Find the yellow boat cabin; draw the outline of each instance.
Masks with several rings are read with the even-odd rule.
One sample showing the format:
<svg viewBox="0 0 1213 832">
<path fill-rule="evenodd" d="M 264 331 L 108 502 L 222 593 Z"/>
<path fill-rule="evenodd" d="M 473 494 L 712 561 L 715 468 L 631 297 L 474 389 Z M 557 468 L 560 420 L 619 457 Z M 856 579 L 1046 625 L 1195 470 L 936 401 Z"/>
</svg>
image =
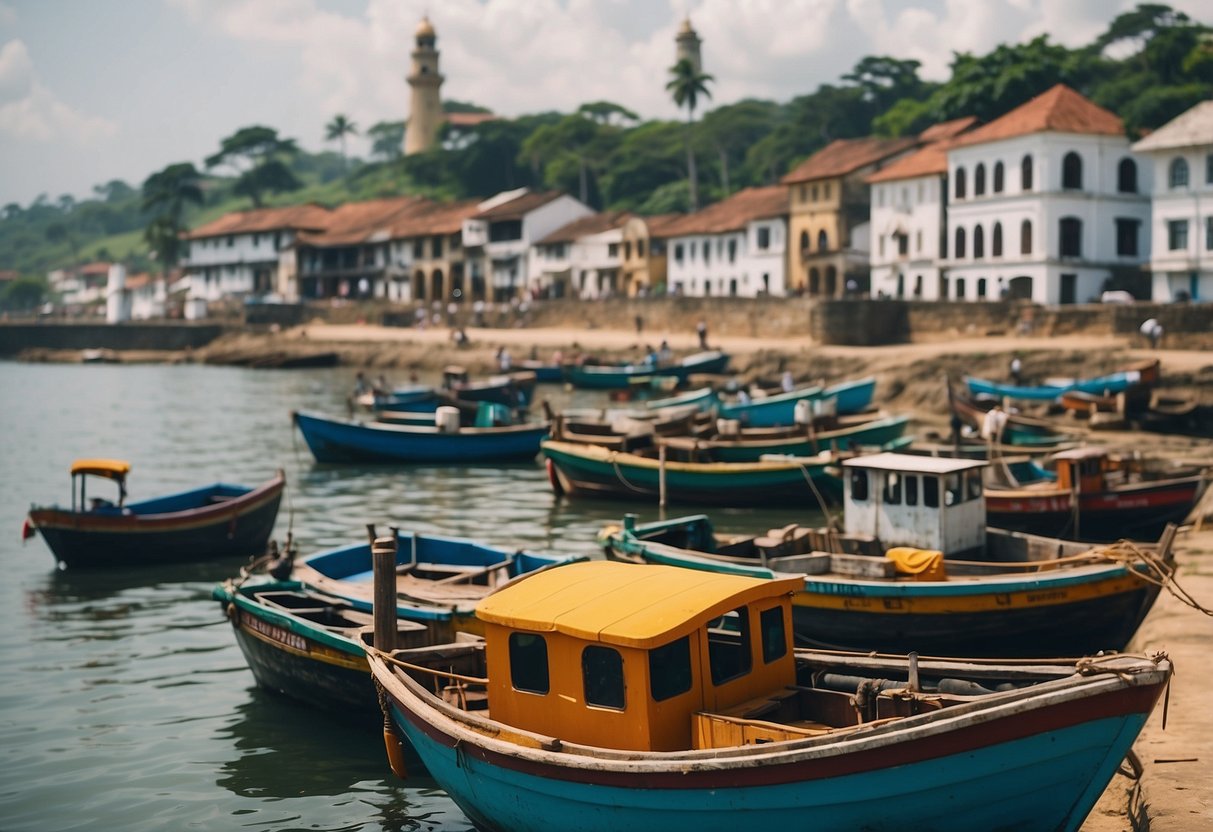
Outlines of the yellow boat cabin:
<svg viewBox="0 0 1213 832">
<path fill-rule="evenodd" d="M 488 691 L 494 720 L 523 730 L 559 737 L 562 741 L 624 750 L 665 751 L 712 745 L 706 713 L 725 714 L 748 702 L 795 684 L 796 671 L 792 645 L 791 594 L 803 586 L 803 578 L 766 580 L 662 566 L 640 566 L 594 560 L 539 573 L 488 596 L 476 610 L 485 627 Z"/>
</svg>

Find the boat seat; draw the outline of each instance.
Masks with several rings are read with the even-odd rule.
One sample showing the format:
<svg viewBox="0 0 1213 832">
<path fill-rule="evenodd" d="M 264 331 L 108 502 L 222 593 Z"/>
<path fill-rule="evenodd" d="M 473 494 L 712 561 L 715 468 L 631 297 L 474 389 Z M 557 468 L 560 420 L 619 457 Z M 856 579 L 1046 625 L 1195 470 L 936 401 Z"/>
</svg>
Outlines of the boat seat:
<svg viewBox="0 0 1213 832">
<path fill-rule="evenodd" d="M 794 523 L 779 529 L 770 529 L 765 535 L 754 539 L 754 547 L 767 557 L 778 557 L 806 553 L 811 550 L 811 530 L 803 528 Z"/>
<path fill-rule="evenodd" d="M 442 602 L 479 601 L 494 591 L 495 587 L 471 583 L 444 583 L 418 578 L 410 574 L 397 576 L 397 593 L 413 598 Z"/>
</svg>

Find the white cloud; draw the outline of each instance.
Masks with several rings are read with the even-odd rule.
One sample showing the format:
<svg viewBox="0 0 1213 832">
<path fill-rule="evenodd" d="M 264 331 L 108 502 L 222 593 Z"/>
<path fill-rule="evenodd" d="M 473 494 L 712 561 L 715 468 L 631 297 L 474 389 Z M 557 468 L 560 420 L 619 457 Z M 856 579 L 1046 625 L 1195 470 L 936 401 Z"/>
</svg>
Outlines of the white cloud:
<svg viewBox="0 0 1213 832">
<path fill-rule="evenodd" d="M 18 19 L 18 14 L 15 8 L 7 3 L 0 2 L 0 27 L 5 27 L 15 25 Z"/>
<path fill-rule="evenodd" d="M 54 93 L 39 82 L 28 50 L 21 40 L 12 40 L 0 47 L 0 133 L 23 139 L 43 141 L 58 139 L 67 139 L 79 144 L 84 144 L 100 137 L 113 136 L 117 131 L 116 125 L 110 120 L 76 111 L 58 98 Z"/>
</svg>

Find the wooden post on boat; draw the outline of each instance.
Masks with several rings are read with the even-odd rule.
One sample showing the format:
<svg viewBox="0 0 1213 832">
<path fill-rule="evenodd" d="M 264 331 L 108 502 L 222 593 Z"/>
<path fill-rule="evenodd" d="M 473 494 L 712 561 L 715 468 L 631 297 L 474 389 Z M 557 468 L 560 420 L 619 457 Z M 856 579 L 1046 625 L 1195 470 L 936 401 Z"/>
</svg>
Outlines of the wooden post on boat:
<svg viewBox="0 0 1213 832">
<path fill-rule="evenodd" d="M 664 509 L 667 504 L 666 462 L 667 454 L 667 446 L 662 442 L 659 446 L 659 508 Z"/>
<path fill-rule="evenodd" d="M 391 653 L 396 647 L 397 624 L 396 619 L 396 574 L 395 570 L 397 543 L 395 535 L 376 538 L 372 545 L 373 577 L 373 604 L 374 644 L 381 651 Z"/>
</svg>

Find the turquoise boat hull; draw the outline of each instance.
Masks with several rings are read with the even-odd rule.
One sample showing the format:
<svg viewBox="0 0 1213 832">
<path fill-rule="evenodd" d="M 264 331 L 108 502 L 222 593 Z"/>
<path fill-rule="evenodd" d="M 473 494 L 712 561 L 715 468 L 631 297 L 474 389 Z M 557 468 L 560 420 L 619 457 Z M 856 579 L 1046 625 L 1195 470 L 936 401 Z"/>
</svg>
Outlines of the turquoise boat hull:
<svg viewBox="0 0 1213 832">
<path fill-rule="evenodd" d="M 727 371 L 730 359 L 726 353 L 711 351 L 689 356 L 674 364 L 666 365 L 656 365 L 641 363 L 622 365 L 565 365 L 565 380 L 578 388 L 595 389 L 627 389 L 632 386 L 633 380 L 648 377 L 676 377 L 680 385 L 685 383 L 691 374 L 720 374 Z"/>
<path fill-rule="evenodd" d="M 801 401 L 827 401 L 833 399 L 835 412 L 840 415 L 854 414 L 863 411 L 871 405 L 876 381 L 871 377 L 824 387 L 811 387 L 748 402 L 722 404 L 719 409 L 720 418 L 736 419 L 748 427 L 766 427 L 789 426 L 795 424 L 795 407 Z"/>
<path fill-rule="evenodd" d="M 1040 401 L 1053 401 L 1066 392 L 1080 392 L 1098 395 L 1118 394 L 1141 382 L 1141 372 L 1125 371 L 1087 379 L 1080 379 L 1068 384 L 1056 385 L 1024 386 L 1002 383 L 974 377 L 965 377 L 965 382 L 973 395 L 988 395 L 1004 398 Z"/>
</svg>

